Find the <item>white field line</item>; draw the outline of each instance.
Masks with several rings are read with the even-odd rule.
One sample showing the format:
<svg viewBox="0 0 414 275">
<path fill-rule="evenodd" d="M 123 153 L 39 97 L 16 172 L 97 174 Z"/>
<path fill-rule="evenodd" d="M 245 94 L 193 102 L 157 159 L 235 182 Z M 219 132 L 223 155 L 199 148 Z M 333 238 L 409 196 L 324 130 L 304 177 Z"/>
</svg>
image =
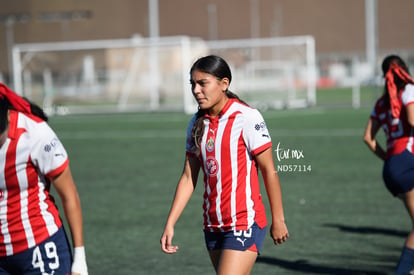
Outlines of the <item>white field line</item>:
<svg viewBox="0 0 414 275">
<path fill-rule="evenodd" d="M 82 131 L 74 132 L 64 131 L 56 133 L 63 141 L 64 139 L 71 140 L 82 140 L 105 139 L 171 139 L 178 138 L 185 139 L 186 132 L 185 129 L 181 130 L 149 130 L 141 131 L 137 130 L 133 131 L 112 131 L 108 129 L 108 130 L 96 132 L 97 131 Z M 295 130 L 289 129 L 278 129 L 270 130 L 273 139 L 277 139 L 279 137 L 361 137 L 362 140 L 363 129 L 355 128 L 345 128 L 343 129 L 299 129 Z"/>
</svg>

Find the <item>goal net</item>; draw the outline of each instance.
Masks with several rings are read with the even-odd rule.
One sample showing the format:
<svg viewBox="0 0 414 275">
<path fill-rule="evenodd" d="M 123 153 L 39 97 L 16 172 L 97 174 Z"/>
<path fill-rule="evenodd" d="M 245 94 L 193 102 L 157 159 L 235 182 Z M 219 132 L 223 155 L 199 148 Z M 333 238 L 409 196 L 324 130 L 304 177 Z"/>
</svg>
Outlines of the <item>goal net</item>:
<svg viewBox="0 0 414 275">
<path fill-rule="evenodd" d="M 197 58 L 209 54 L 221 55 L 231 66 L 233 78 L 230 89 L 251 105 L 258 108 L 290 108 L 311 106 L 316 103 L 315 90 L 315 47 L 313 37 L 308 36 L 273 38 L 209 41 L 183 36 L 144 38 L 138 36 L 127 39 L 19 44 L 13 46 L 13 82 L 15 91 L 40 105 L 50 114 L 114 112 L 137 111 L 183 111 L 187 113 L 195 112 L 197 106 L 191 94 L 189 70 L 192 64 Z"/>
</svg>

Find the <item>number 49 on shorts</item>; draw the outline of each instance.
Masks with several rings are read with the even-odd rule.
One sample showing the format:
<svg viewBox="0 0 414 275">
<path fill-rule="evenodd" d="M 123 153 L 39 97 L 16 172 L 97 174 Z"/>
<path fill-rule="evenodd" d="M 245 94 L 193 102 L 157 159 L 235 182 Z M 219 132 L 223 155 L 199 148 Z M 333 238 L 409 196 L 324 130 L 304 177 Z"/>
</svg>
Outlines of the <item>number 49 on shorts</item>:
<svg viewBox="0 0 414 275">
<path fill-rule="evenodd" d="M 50 274 L 54 274 L 54 270 L 60 269 L 59 268 L 60 264 L 56 246 L 54 242 L 47 242 L 42 246 L 44 247 L 38 246 L 33 250 L 32 259 L 32 265 L 34 269 L 39 269 L 42 275 L 43 274 L 49 274 L 45 272 L 47 271 L 45 270 L 51 270 Z"/>
</svg>

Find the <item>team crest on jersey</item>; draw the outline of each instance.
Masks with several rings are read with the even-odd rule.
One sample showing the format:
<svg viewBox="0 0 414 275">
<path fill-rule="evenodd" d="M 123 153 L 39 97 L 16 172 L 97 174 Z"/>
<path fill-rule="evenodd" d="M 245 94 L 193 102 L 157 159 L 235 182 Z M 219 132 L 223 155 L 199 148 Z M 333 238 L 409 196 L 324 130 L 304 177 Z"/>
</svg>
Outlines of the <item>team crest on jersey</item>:
<svg viewBox="0 0 414 275">
<path fill-rule="evenodd" d="M 210 137 L 208 141 L 206 143 L 206 149 L 208 152 L 212 152 L 214 149 L 215 145 L 213 137 Z"/>
<path fill-rule="evenodd" d="M 209 176 L 216 176 L 218 172 L 218 164 L 217 160 L 213 157 L 208 157 L 206 160 L 206 170 Z"/>
</svg>

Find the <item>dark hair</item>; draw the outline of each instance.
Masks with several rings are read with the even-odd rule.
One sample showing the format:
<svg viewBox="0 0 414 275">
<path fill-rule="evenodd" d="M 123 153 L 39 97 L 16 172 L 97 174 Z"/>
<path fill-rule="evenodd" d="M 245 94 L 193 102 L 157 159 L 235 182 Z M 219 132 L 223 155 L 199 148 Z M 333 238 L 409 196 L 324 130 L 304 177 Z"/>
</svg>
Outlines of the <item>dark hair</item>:
<svg viewBox="0 0 414 275">
<path fill-rule="evenodd" d="M 190 72 L 190 78 L 194 70 L 196 70 L 202 72 L 207 73 L 214 76 L 220 80 L 224 78 L 228 78 L 230 83 L 232 79 L 232 76 L 230 68 L 226 61 L 222 58 L 218 56 L 213 55 L 209 55 L 198 59 L 192 66 Z"/>
<path fill-rule="evenodd" d="M 410 74 L 409 69 L 409 68 L 402 58 L 397 55 L 393 54 L 385 57 L 382 63 L 381 67 L 383 74 L 384 78 L 385 77 L 389 70 L 392 64 L 396 65 L 409 74 Z M 396 74 L 393 72 L 394 77 L 393 77 L 396 88 L 397 86 L 397 91 L 399 91 L 403 89 L 407 83 L 407 82 L 402 79 Z M 388 95 L 389 93 L 388 88 L 386 83 L 384 86 L 384 95 Z M 385 103 L 389 106 L 390 104 L 389 100 L 389 96 L 385 96 Z"/>
<path fill-rule="evenodd" d="M 382 68 L 383 76 L 385 76 L 388 71 L 390 67 L 393 63 L 404 69 L 407 73 L 410 73 L 408 67 L 401 57 L 397 55 L 387 55 L 389 56 L 385 57 L 382 63 L 381 68 Z"/>
<path fill-rule="evenodd" d="M 7 129 L 8 123 L 8 110 L 10 109 L 14 109 L 13 107 L 6 98 L 1 98 L 0 96 L 0 133 L 2 133 Z M 30 103 L 31 112 L 32 114 L 47 122 L 48 118 L 44 111 L 37 105 L 33 103 L 26 98 L 23 99 Z"/>
<path fill-rule="evenodd" d="M 8 111 L 8 105 L 9 105 L 7 100 L 3 99 L 0 96 L 0 134 L 2 134 L 6 129 L 8 125 L 8 115 L 7 117 Z"/>
<path fill-rule="evenodd" d="M 221 80 L 224 78 L 228 78 L 230 83 L 232 79 L 231 71 L 229 66 L 225 60 L 219 56 L 213 55 L 209 55 L 200 58 L 194 62 L 190 70 L 190 79 L 194 71 L 198 71 L 212 75 Z M 203 120 L 206 110 L 200 109 L 200 107 L 196 115 L 196 120 L 193 127 L 192 132 L 192 137 L 196 146 L 198 150 L 199 149 L 204 129 Z M 236 94 L 227 89 L 225 93 L 228 98 L 234 98 L 244 103 Z"/>
</svg>

